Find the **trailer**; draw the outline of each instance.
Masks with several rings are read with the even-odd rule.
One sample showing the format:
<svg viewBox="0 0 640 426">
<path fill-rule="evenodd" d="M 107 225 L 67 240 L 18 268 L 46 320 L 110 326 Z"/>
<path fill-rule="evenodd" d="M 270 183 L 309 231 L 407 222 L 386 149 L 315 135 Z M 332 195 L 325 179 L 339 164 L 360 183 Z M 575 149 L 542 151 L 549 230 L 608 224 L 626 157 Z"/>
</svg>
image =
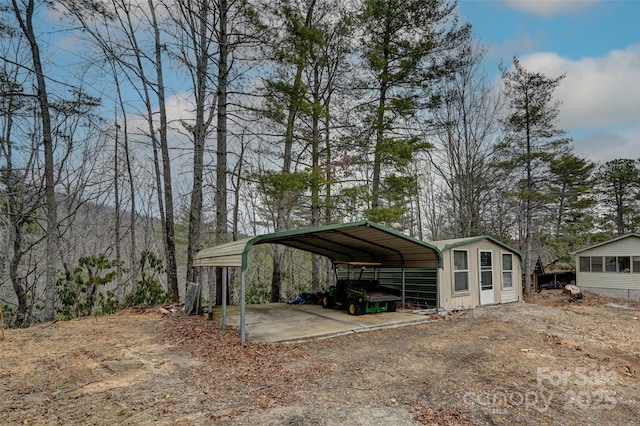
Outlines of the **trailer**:
<svg viewBox="0 0 640 426">
<path fill-rule="evenodd" d="M 372 313 L 387 312 L 395 312 L 397 308 L 397 303 L 402 301 L 402 298 L 389 292 L 392 290 L 382 287 L 378 279 L 361 279 L 365 268 L 363 266 L 357 279 L 351 277 L 340 279 L 336 277 L 336 285 L 329 287 L 329 290 L 322 295 L 322 308 L 331 308 L 346 309 L 348 314 L 353 315 L 360 315 Z"/>
</svg>

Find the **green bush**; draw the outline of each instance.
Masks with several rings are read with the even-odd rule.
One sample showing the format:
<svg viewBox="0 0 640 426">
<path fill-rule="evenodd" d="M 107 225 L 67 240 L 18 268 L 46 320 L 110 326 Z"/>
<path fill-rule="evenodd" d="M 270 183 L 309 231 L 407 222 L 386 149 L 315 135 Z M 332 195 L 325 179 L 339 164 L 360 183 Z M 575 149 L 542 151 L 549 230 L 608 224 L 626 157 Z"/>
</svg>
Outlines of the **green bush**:
<svg viewBox="0 0 640 426">
<path fill-rule="evenodd" d="M 78 266 L 72 270 L 66 270 L 56 282 L 56 293 L 58 300 L 57 311 L 62 319 L 70 319 L 90 315 L 95 312 L 106 314 L 117 311 L 117 300 L 112 292 L 108 291 L 104 294 L 101 289 L 114 281 L 118 277 L 115 269 L 118 265 L 118 261 L 108 259 L 106 255 L 102 254 L 98 256 L 81 257 L 78 262 Z"/>
<path fill-rule="evenodd" d="M 102 315 L 110 315 L 116 313 L 119 309 L 119 303 L 116 295 L 111 291 L 107 291 L 103 293 L 99 293 L 98 302 L 100 307 L 99 314 Z"/>
<path fill-rule="evenodd" d="M 253 304 L 268 303 L 270 300 L 270 283 L 264 282 L 255 282 L 247 286 L 246 293 L 246 303 Z"/>
<path fill-rule="evenodd" d="M 125 306 L 154 306 L 162 304 L 172 300 L 171 295 L 165 290 L 160 281 L 159 275 L 163 273 L 164 269 L 162 262 L 153 252 L 147 251 L 142 251 L 139 262 L 141 277 L 137 282 L 131 293 L 126 296 L 125 301 Z"/>
<path fill-rule="evenodd" d="M 3 314 L 4 322 L 3 326 L 6 328 L 10 327 L 12 323 L 14 318 L 17 314 L 17 308 L 6 304 L 0 303 L 0 310 L 2 310 Z"/>
</svg>

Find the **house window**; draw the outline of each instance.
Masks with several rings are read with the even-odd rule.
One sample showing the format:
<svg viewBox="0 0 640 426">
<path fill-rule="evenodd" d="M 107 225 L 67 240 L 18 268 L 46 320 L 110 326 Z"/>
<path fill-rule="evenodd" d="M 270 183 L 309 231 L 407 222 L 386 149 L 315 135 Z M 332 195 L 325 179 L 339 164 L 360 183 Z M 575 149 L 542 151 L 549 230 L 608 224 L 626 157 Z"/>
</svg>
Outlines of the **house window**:
<svg viewBox="0 0 640 426">
<path fill-rule="evenodd" d="M 631 257 L 629 256 L 618 256 L 617 259 L 618 272 L 622 272 L 629 273 L 631 272 Z"/>
<path fill-rule="evenodd" d="M 596 257 L 591 257 L 591 272 L 603 272 L 603 259 L 600 255 Z"/>
<path fill-rule="evenodd" d="M 617 271 L 617 267 L 616 258 L 615 256 L 606 256 L 605 259 L 605 271 L 608 272 L 615 272 Z"/>
<path fill-rule="evenodd" d="M 599 256 L 591 256 L 593 257 L 585 256 L 581 256 L 579 259 L 580 264 L 579 267 L 581 272 L 603 272 L 603 257 Z M 615 257 L 611 258 L 607 257 L 605 262 L 611 262 L 609 266 L 607 263 L 607 272 L 611 267 L 611 272 L 615 271 Z"/>
<path fill-rule="evenodd" d="M 468 258 L 468 252 L 461 250 L 453 250 L 454 260 L 454 292 L 465 292 L 469 291 L 469 281 Z"/>
<path fill-rule="evenodd" d="M 608 272 L 627 272 L 627 273 L 631 272 L 631 256 L 605 256 L 605 271 Z"/>
<path fill-rule="evenodd" d="M 640 273 L 640 256 L 633 256 L 633 260 L 632 271 L 634 273 Z"/>
<path fill-rule="evenodd" d="M 586 256 L 582 256 L 579 258 L 580 268 L 580 272 L 589 272 L 591 271 L 590 266 L 590 257 Z"/>
<path fill-rule="evenodd" d="M 502 253 L 502 288 L 509 289 L 513 287 L 513 255 L 509 253 Z"/>
</svg>

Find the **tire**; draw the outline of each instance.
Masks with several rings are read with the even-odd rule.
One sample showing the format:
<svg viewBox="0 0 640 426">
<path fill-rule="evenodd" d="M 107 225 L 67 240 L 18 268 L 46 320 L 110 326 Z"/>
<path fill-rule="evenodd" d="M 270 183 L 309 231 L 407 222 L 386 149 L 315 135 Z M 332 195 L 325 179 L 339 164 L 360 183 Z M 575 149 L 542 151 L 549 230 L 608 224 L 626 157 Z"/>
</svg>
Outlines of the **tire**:
<svg viewBox="0 0 640 426">
<path fill-rule="evenodd" d="M 387 308 L 387 312 L 396 312 L 397 308 L 397 303 L 394 301 L 390 302 L 389 301 Z"/>
<path fill-rule="evenodd" d="M 350 302 L 348 306 L 347 311 L 349 315 L 356 315 L 356 302 Z"/>
<path fill-rule="evenodd" d="M 349 315 L 363 315 L 365 312 L 365 306 L 364 302 L 351 301 L 348 306 L 347 311 Z"/>
<path fill-rule="evenodd" d="M 324 295 L 322 299 L 322 307 L 326 309 L 334 307 L 333 306 L 333 298 L 327 294 L 328 295 Z"/>
</svg>

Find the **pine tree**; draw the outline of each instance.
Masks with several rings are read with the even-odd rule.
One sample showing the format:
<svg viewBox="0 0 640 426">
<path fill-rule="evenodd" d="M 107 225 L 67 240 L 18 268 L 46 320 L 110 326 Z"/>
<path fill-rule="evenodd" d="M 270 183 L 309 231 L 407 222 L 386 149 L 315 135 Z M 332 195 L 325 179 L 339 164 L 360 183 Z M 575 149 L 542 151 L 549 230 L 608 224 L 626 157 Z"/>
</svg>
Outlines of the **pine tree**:
<svg viewBox="0 0 640 426">
<path fill-rule="evenodd" d="M 640 229 L 640 160 L 636 161 L 631 159 L 615 159 L 600 166 L 597 175 L 597 179 L 603 202 L 603 206 L 607 213 L 604 219 L 606 224 L 613 223 L 615 228 L 615 233 L 619 235 Z"/>
<path fill-rule="evenodd" d="M 361 141 L 366 153 L 372 156 L 369 218 L 391 225 L 397 221 L 403 213 L 407 199 L 417 193 L 417 177 L 411 175 L 409 165 L 418 152 L 430 148 L 431 144 L 420 137 L 419 125 L 425 122 L 420 113 L 430 107 L 432 99 L 430 90 L 436 82 L 456 68 L 460 62 L 460 48 L 468 43 L 470 36 L 470 25 L 458 26 L 454 11 L 455 5 L 441 1 L 405 0 L 366 0 L 359 21 L 361 28 L 361 71 L 357 84 L 362 92 L 360 108 L 365 125 L 362 129 Z"/>
<path fill-rule="evenodd" d="M 521 211 L 524 218 L 520 225 L 520 244 L 524 252 L 525 279 L 527 291 L 532 291 L 532 279 L 533 261 L 532 251 L 533 247 L 534 221 L 550 199 L 544 184 L 548 180 L 550 163 L 554 156 L 567 152 L 570 140 L 564 137 L 565 132 L 556 127 L 559 110 L 559 102 L 553 99 L 554 92 L 565 75 L 550 79 L 541 73 L 527 71 L 520 63 L 518 59 L 514 57 L 512 70 L 507 69 L 501 64 L 502 77 L 504 84 L 504 91 L 509 107 L 509 113 L 503 123 L 506 134 L 504 141 L 499 147 L 500 152 L 505 158 L 500 164 L 511 171 L 517 184 L 509 193 L 520 201 Z"/>
<path fill-rule="evenodd" d="M 548 187 L 549 193 L 552 198 L 548 206 L 548 225 L 544 231 L 543 245 L 550 250 L 551 258 L 560 269 L 573 268 L 572 259 L 568 253 L 593 242 L 591 241 L 595 225 L 593 210 L 595 204 L 593 172 L 596 166 L 593 162 L 570 153 L 559 156 L 550 161 L 550 178 Z"/>
</svg>

